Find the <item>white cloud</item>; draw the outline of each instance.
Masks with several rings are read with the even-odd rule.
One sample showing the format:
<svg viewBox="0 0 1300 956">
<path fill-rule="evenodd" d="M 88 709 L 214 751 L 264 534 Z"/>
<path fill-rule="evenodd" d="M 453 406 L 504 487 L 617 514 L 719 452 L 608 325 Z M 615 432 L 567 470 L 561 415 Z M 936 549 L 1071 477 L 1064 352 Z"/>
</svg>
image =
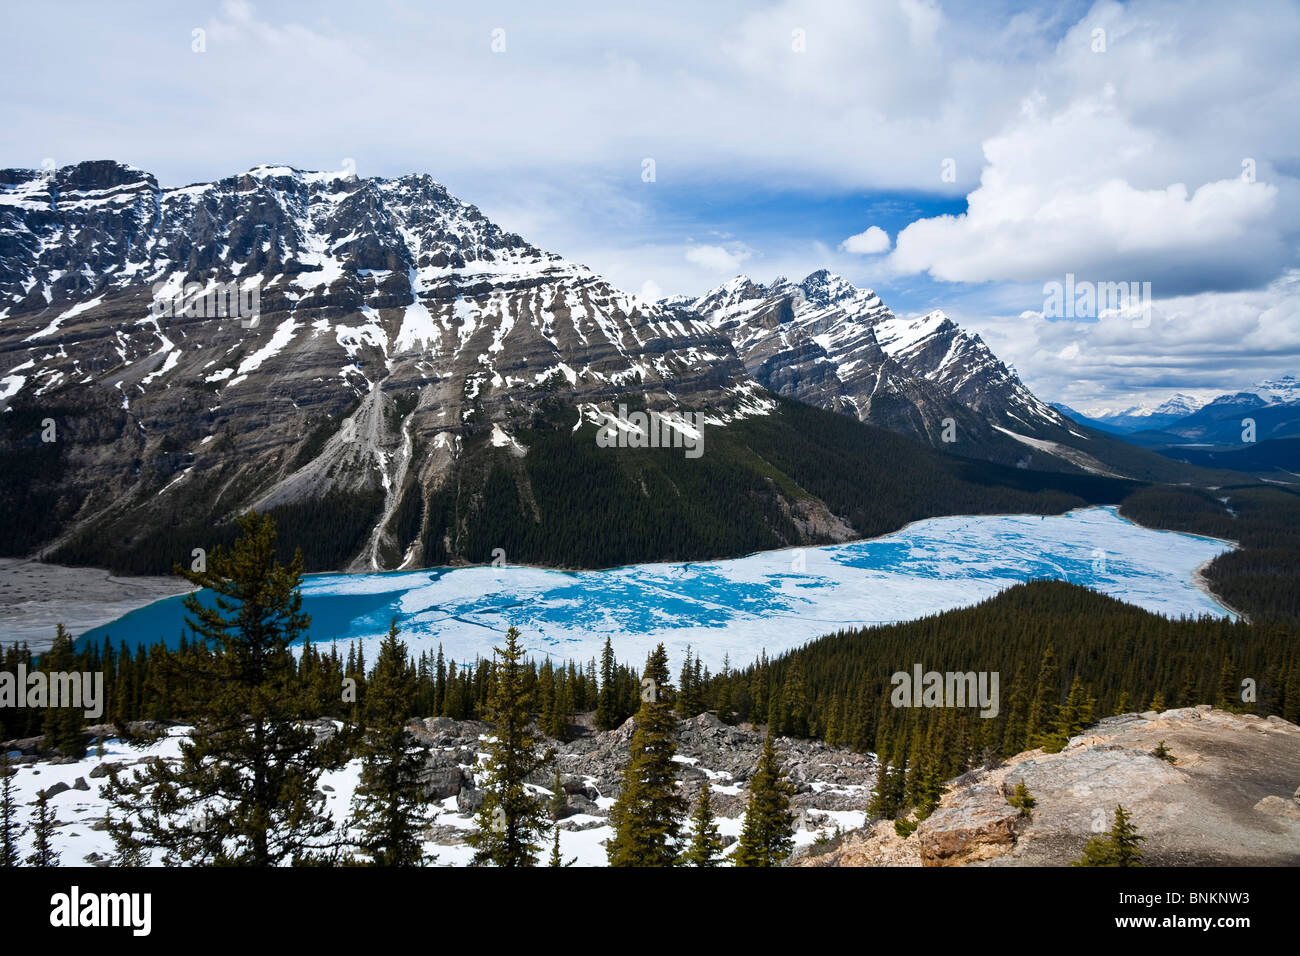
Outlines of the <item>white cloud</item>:
<svg viewBox="0 0 1300 956">
<path fill-rule="evenodd" d="M 873 255 L 889 251 L 891 247 L 891 241 L 888 234 L 878 226 L 872 226 L 863 232 L 849 237 L 840 244 L 840 249 L 849 253 L 863 255 Z"/>
<path fill-rule="evenodd" d="M 1039 310 L 1012 316 L 988 317 L 951 310 L 950 315 L 966 328 L 979 333 L 998 356 L 1015 366 L 1029 387 L 1046 400 L 1062 401 L 1077 408 L 1098 404 L 1133 405 L 1138 399 L 1162 400 L 1179 391 L 1205 396 L 1249 387 L 1266 378 L 1293 372 L 1300 364 L 1300 270 L 1292 270 L 1263 289 L 1157 298 L 1152 307 L 1149 326 L 1113 313 L 1099 319 L 1047 320 Z"/>
<path fill-rule="evenodd" d="M 696 245 L 687 249 L 684 256 L 688 262 L 714 273 L 734 273 L 743 262 L 751 257 L 751 251 L 742 246 L 734 246 L 730 249 L 717 245 Z"/>
<path fill-rule="evenodd" d="M 1180 291 L 1207 280 L 1210 287 L 1253 283 L 1276 274 L 1277 263 L 1287 254 L 1279 186 L 1233 175 L 1189 186 L 1182 181 L 1148 187 L 1131 185 L 1130 180 L 1146 178 L 1142 166 L 1163 148 L 1151 133 L 1132 124 L 1111 92 L 1076 102 L 1056 115 L 1040 116 L 1034 107 L 1011 129 L 985 142 L 987 162 L 978 188 L 968 196 L 968 213 L 914 221 L 900 233 L 889 264 L 900 273 L 927 271 L 936 278 L 954 282 L 1023 281 L 1070 274 L 1116 281 L 1146 280 Z M 1092 141 L 1107 145 L 1081 157 Z"/>
</svg>

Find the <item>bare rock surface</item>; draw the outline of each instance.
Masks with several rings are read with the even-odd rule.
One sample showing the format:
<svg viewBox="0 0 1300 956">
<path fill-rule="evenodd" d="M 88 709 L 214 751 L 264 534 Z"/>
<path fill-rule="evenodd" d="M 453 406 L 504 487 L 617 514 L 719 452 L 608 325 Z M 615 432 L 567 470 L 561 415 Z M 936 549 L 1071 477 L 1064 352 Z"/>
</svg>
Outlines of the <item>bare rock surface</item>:
<svg viewBox="0 0 1300 956">
<path fill-rule="evenodd" d="M 887 822 L 856 832 L 828 853 L 801 861 L 804 865 L 1066 865 L 1080 857 L 1087 839 L 1109 829 L 1117 803 L 1128 809 L 1142 837 L 1145 864 L 1153 866 L 1300 865 L 1300 804 L 1295 795 L 1300 779 L 1300 727 L 1280 719 L 1234 714 L 1206 706 L 1105 718 L 1057 754 L 1029 750 L 995 768 L 967 774 L 905 843 L 914 843 L 916 852 L 900 853 L 893 825 Z M 1030 818 L 1020 818 L 1005 800 L 1022 779 L 1037 802 Z M 1152 754 L 1162 741 L 1176 760 L 1171 763 Z"/>
</svg>

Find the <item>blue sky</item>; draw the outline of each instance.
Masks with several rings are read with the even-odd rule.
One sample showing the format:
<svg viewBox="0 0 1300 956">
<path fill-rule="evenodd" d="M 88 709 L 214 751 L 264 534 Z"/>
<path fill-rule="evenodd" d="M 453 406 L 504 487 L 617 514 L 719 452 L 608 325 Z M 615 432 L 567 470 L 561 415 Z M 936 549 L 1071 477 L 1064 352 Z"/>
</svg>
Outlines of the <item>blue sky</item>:
<svg viewBox="0 0 1300 956">
<path fill-rule="evenodd" d="M 1300 6 L 1284 0 L 1233 6 L 1190 0 L 1078 3 L 941 3 L 924 0 L 608 3 L 215 2 L 78 4 L 11 6 L 0 111 L 0 165 L 27 167 L 113 157 L 153 171 L 166 186 L 215 179 L 267 162 L 330 170 L 352 159 L 360 176 L 428 172 L 501 224 L 644 294 L 699 294 L 741 271 L 763 281 L 828 268 L 877 291 L 899 315 L 940 309 L 981 335 L 1042 397 L 1085 408 L 1161 399 L 1178 390 L 1206 396 L 1296 369 L 1300 348 L 1300 110 Z M 1044 286 L 1069 274 L 1084 282 L 1151 282 L 1153 305 L 1148 324 L 1117 314 L 1047 319 Z M 875 245 L 844 243 L 871 230 Z"/>
</svg>

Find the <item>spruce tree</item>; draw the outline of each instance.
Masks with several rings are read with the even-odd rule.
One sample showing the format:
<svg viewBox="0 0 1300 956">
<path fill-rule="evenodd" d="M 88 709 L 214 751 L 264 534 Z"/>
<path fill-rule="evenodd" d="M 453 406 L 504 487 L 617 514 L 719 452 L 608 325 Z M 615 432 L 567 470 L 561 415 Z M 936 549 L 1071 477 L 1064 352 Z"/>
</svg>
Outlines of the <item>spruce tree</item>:
<svg viewBox="0 0 1300 956">
<path fill-rule="evenodd" d="M 485 799 L 477 814 L 476 827 L 466 839 L 474 849 L 473 864 L 515 867 L 535 865 L 542 832 L 547 828 L 547 806 L 527 790 L 525 781 L 550 760 L 549 755 L 543 752 L 530 724 L 530 709 L 526 685 L 526 669 L 518 630 L 512 627 L 507 631 L 505 647 L 495 649 L 487 717 L 494 730 L 486 742 L 482 787 Z"/>
<path fill-rule="evenodd" d="M 1078 867 L 1142 867 L 1142 854 L 1139 844 L 1147 838 L 1138 834 L 1137 828 L 1131 821 L 1131 816 L 1121 805 L 1117 805 L 1111 830 L 1106 835 L 1090 839 L 1084 847 L 1084 856 L 1070 865 Z"/>
<path fill-rule="evenodd" d="M 154 761 L 127 781 L 113 771 L 103 791 L 122 820 L 131 820 L 145 846 L 162 848 L 165 863 L 267 866 L 320 861 L 333 825 L 316 782 L 335 749 L 301 719 L 306 706 L 290 645 L 305 634 L 311 618 L 301 611 L 302 554 L 298 553 L 287 567 L 277 562 L 275 522 L 251 512 L 238 519 L 241 534 L 230 551 L 216 547 L 201 573 L 177 567 L 179 573 L 214 597 L 211 607 L 193 593 L 184 599 L 190 629 L 202 639 L 208 651 L 175 659 L 187 691 L 185 706 L 193 716 L 194 728 L 177 761 Z"/>
<path fill-rule="evenodd" d="M 58 823 L 55 813 L 49 805 L 46 793 L 42 790 L 33 804 L 36 810 L 31 826 L 34 839 L 33 851 L 25 861 L 30 865 L 36 867 L 51 867 L 59 865 L 61 855 L 54 851 L 52 841 Z"/>
<path fill-rule="evenodd" d="M 549 804 L 550 819 L 555 822 L 563 818 L 568 807 L 567 802 L 567 796 L 563 788 L 560 772 L 557 765 L 555 770 L 551 797 Z"/>
<path fill-rule="evenodd" d="M 74 642 L 62 624 L 58 624 L 54 641 L 50 649 L 41 656 L 41 671 L 46 674 L 49 698 L 44 717 L 44 748 L 57 749 L 63 756 L 78 759 L 86 755 L 86 745 L 83 733 L 85 701 L 81 706 L 70 706 L 66 700 L 60 700 L 60 707 L 53 706 L 55 674 L 71 676 L 79 682 L 80 677 L 76 673 L 76 652 Z"/>
<path fill-rule="evenodd" d="M 785 732 L 795 737 L 807 737 L 809 732 L 808 713 L 808 702 L 800 657 L 796 654 L 791 660 L 782 691 L 782 714 Z"/>
<path fill-rule="evenodd" d="M 738 847 L 733 858 L 737 867 L 770 867 L 780 865 L 793 849 L 793 816 L 789 808 L 791 789 L 784 777 L 781 765 L 775 749 L 773 732 L 769 729 L 758 765 L 749 785 L 750 794 Z"/>
<path fill-rule="evenodd" d="M 601 730 L 611 730 L 618 726 L 621 708 L 618 698 L 618 690 L 615 678 L 615 660 L 611 640 L 607 637 L 602 651 L 600 669 L 600 684 L 595 715 L 596 726 Z"/>
<path fill-rule="evenodd" d="M 117 820 L 110 813 L 106 818 L 106 826 L 112 840 L 115 852 L 111 862 L 114 867 L 125 868 L 145 866 L 149 861 L 148 854 L 141 842 L 136 836 L 134 828 L 129 819 Z"/>
<path fill-rule="evenodd" d="M 1053 741 L 1053 731 L 1059 704 L 1060 680 L 1053 647 L 1049 644 L 1044 650 L 1040 662 L 1035 692 L 1030 704 L 1026 728 L 1027 747 L 1034 748 L 1049 746 Z"/>
<path fill-rule="evenodd" d="M 1030 817 L 1037 801 L 1031 794 L 1022 778 L 1017 783 L 1012 795 L 1007 798 L 1008 803 L 1019 810 L 1019 816 L 1026 818 Z"/>
<path fill-rule="evenodd" d="M 11 868 L 19 865 L 18 835 L 20 828 L 17 818 L 17 810 L 13 787 L 13 778 L 17 771 L 11 766 L 8 751 L 0 751 L 0 868 Z"/>
<path fill-rule="evenodd" d="M 610 866 L 672 866 L 676 862 L 678 838 L 687 807 L 677 785 L 673 756 L 676 750 L 674 735 L 676 721 L 668 694 L 667 655 L 661 643 L 649 656 L 644 673 L 642 703 L 636 715 L 636 728 L 630 745 L 630 758 L 624 773 L 621 791 L 611 811 L 610 822 L 615 832 L 606 845 Z"/>
<path fill-rule="evenodd" d="M 423 765 L 423 751 L 413 746 L 405 724 L 416 693 L 416 676 L 404 642 L 400 641 L 395 617 L 381 645 L 374 670 L 368 682 L 364 708 L 365 732 L 361 744 L 362 770 L 353 801 L 352 827 L 361 833 L 355 842 L 369 863 L 381 866 L 419 866 L 429 862 L 424 846 L 423 830 L 431 821 L 420 776 Z"/>
<path fill-rule="evenodd" d="M 710 805 L 710 788 L 707 779 L 702 786 L 696 807 L 691 816 L 692 832 L 691 842 L 683 858 L 683 864 L 698 867 L 715 867 L 719 865 L 724 847 Z"/>
<path fill-rule="evenodd" d="M 1094 722 L 1095 700 L 1089 697 L 1080 678 L 1077 674 L 1073 679 L 1065 702 L 1058 711 L 1051 734 L 1046 737 L 1043 742 L 1044 749 L 1050 753 L 1058 752 L 1064 748 L 1068 741 Z"/>
</svg>

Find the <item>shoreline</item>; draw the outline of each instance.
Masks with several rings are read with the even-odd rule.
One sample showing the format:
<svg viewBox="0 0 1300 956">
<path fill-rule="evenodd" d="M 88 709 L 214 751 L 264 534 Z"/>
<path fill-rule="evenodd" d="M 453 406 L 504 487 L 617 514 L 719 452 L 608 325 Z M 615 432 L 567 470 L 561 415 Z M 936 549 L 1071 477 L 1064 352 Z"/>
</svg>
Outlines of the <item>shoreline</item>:
<svg viewBox="0 0 1300 956">
<path fill-rule="evenodd" d="M 59 623 L 77 640 L 86 632 L 119 619 L 129 613 L 157 602 L 198 590 L 183 579 L 171 576 L 120 577 L 102 569 L 51 564 L 28 558 L 0 558 L 0 648 L 24 643 L 35 653 L 51 647 Z"/>
<path fill-rule="evenodd" d="M 50 647 L 59 622 L 77 639 L 89 631 L 159 602 L 198 590 L 182 579 L 172 576 L 117 576 L 102 568 L 58 566 L 28 558 L 0 558 L 0 647 L 25 643 L 35 652 Z M 1092 511 L 1110 511 L 1117 519 L 1142 529 L 1221 543 L 1234 550 L 1240 547 L 1238 542 L 1164 528 L 1150 528 L 1121 514 L 1117 505 L 1090 505 L 1050 515 L 1015 512 L 1011 513 L 944 515 L 915 519 L 892 531 L 873 536 L 823 544 L 795 545 L 736 556 L 677 561 L 644 562 L 597 569 L 554 567 L 508 563 L 500 567 L 572 574 L 616 571 L 628 568 L 683 567 L 742 560 L 760 555 L 831 549 L 892 537 L 920 525 L 957 518 L 1036 517 L 1067 517 Z M 380 571 L 319 571 L 304 574 L 303 579 L 345 576 L 391 576 L 493 567 L 489 565 L 469 564 Z M 1231 615 L 1249 623 L 1249 618 L 1222 600 L 1210 587 L 1203 571 L 1212 559 L 1195 568 L 1191 580 L 1196 589 Z M 20 581 L 17 577 L 34 575 L 36 580 Z"/>
</svg>

